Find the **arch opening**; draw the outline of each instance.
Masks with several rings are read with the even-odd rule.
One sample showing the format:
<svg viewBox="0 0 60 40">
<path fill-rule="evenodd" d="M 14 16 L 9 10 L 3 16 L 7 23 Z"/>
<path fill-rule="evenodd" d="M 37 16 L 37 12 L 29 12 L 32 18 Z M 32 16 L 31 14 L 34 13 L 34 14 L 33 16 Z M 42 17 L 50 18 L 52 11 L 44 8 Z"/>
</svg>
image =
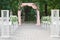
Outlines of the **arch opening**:
<svg viewBox="0 0 60 40">
<path fill-rule="evenodd" d="M 21 12 L 21 17 L 22 23 L 36 23 L 36 10 L 29 6 L 24 6 L 22 11 Z"/>
</svg>

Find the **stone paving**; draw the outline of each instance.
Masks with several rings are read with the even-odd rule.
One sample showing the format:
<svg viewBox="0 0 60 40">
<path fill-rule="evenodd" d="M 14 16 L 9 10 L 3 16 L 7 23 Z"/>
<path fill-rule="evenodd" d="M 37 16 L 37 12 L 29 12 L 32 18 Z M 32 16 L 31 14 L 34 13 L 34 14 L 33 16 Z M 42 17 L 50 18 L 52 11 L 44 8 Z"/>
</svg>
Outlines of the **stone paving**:
<svg viewBox="0 0 60 40">
<path fill-rule="evenodd" d="M 19 27 L 16 31 L 16 33 L 15 31 L 11 38 L 2 38 L 4 39 L 0 38 L 0 40 L 60 40 L 60 38 L 51 38 L 50 35 L 50 30 L 46 29 L 44 29 L 44 28 L 40 26 L 35 26 L 37 25 L 33 24 L 29 23 L 31 24 L 23 24 L 20 26 Z"/>
</svg>

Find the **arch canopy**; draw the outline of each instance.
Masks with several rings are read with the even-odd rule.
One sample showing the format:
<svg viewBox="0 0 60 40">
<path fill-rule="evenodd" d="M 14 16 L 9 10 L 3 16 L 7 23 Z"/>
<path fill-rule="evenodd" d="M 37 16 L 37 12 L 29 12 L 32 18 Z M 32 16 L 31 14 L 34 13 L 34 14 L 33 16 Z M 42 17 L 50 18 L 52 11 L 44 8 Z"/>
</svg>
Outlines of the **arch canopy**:
<svg viewBox="0 0 60 40">
<path fill-rule="evenodd" d="M 22 2 L 21 7 L 28 6 L 32 7 L 33 9 L 37 9 L 39 8 L 35 5 L 37 4 L 31 3 L 23 3 Z"/>
</svg>

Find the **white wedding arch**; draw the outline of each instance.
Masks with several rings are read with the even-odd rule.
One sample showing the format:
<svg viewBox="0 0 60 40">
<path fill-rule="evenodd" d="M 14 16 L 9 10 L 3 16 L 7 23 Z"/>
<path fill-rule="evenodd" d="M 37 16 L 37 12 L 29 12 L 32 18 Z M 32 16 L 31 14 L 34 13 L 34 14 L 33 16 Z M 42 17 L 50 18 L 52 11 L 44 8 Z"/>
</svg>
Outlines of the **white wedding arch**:
<svg viewBox="0 0 60 40">
<path fill-rule="evenodd" d="M 40 25 L 40 14 L 37 6 L 35 5 L 37 4 L 31 3 L 23 3 L 19 6 L 23 7 L 25 6 L 29 6 L 33 8 L 34 9 L 36 9 L 36 13 L 37 15 L 36 20 L 37 18 L 36 25 Z M 19 10 L 18 11 L 18 20 L 20 26 L 21 24 L 21 11 L 22 13 L 21 9 Z"/>
</svg>

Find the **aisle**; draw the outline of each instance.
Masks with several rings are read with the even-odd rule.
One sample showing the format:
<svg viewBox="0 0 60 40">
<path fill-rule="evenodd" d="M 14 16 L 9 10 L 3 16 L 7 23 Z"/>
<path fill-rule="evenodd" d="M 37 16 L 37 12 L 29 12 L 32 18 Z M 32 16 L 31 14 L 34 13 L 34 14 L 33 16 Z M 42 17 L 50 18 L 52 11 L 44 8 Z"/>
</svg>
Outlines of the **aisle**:
<svg viewBox="0 0 60 40">
<path fill-rule="evenodd" d="M 44 30 L 39 26 L 37 26 L 33 24 L 22 24 L 24 25 L 20 26 L 19 27 L 14 34 L 12 38 L 4 39 L 7 40 L 59 40 L 59 38 L 50 38 L 50 36 L 49 31 L 45 30 Z"/>
</svg>

